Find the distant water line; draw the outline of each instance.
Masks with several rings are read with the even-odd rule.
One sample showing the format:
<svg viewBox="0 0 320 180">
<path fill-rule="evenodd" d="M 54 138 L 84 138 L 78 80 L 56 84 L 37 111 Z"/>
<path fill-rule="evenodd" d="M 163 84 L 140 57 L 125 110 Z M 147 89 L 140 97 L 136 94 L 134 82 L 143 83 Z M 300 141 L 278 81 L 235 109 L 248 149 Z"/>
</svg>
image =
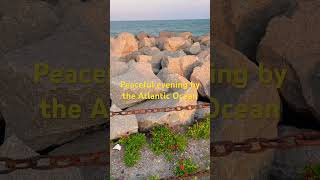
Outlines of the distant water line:
<svg viewBox="0 0 320 180">
<path fill-rule="evenodd" d="M 210 33 L 210 20 L 208 19 L 198 19 L 194 20 L 163 20 L 141 21 L 111 21 L 111 26 L 110 33 L 112 37 L 113 37 L 120 33 L 121 32 L 129 32 L 135 34 L 137 34 L 142 31 L 152 35 L 158 36 L 160 31 L 170 31 L 179 33 L 180 32 L 184 32 L 188 31 L 193 33 L 193 35 L 198 36 Z"/>
</svg>

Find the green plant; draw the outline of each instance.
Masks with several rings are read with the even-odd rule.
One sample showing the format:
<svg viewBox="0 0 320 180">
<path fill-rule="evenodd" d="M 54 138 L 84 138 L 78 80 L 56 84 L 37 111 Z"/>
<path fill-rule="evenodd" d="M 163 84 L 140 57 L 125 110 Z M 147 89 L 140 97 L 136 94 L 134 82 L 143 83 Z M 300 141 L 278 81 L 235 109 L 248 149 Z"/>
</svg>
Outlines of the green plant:
<svg viewBox="0 0 320 180">
<path fill-rule="evenodd" d="M 179 160 L 176 166 L 175 171 L 175 175 L 178 176 L 182 176 L 195 173 L 196 172 L 198 168 L 196 164 L 190 159 L 183 159 Z"/>
<path fill-rule="evenodd" d="M 191 128 L 190 126 L 187 132 L 187 135 L 192 138 L 195 139 L 209 139 L 210 137 L 210 117 L 206 117 L 203 121 L 195 123 Z"/>
<path fill-rule="evenodd" d="M 320 164 L 316 165 L 307 165 L 304 169 L 304 175 L 306 180 L 319 180 L 320 178 Z"/>
<path fill-rule="evenodd" d="M 150 175 L 149 180 L 160 180 L 160 177 L 158 176 L 151 176 Z"/>
<path fill-rule="evenodd" d="M 130 135 L 129 137 L 120 138 L 119 143 L 125 146 L 124 159 L 125 165 L 131 167 L 135 165 L 138 161 L 140 158 L 140 149 L 147 143 L 145 135 L 141 133 L 137 133 L 137 134 Z"/>
<path fill-rule="evenodd" d="M 178 134 L 174 134 L 170 129 L 164 126 L 157 126 L 151 131 L 152 137 L 152 141 L 150 145 L 150 146 L 154 153 L 158 155 L 163 154 L 169 159 L 172 159 L 175 153 L 184 151 L 187 145 L 187 139 L 183 136 Z"/>
</svg>

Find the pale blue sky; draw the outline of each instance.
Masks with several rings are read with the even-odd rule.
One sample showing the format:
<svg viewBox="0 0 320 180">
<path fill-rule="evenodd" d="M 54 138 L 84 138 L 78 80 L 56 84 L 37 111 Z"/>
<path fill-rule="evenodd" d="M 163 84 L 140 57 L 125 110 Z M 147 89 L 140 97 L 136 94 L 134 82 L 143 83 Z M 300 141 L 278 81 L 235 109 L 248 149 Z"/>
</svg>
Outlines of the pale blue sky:
<svg viewBox="0 0 320 180">
<path fill-rule="evenodd" d="M 157 20 L 180 19 L 210 19 L 210 0 L 111 0 L 110 6 L 111 14 L 111 21 L 137 20 Z"/>
</svg>

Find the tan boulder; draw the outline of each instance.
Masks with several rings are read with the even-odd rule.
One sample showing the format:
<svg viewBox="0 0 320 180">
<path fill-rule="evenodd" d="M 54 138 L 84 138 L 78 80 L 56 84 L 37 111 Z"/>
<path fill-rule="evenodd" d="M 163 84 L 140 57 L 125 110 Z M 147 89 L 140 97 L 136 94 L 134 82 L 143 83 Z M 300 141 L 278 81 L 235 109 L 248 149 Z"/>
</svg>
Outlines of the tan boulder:
<svg viewBox="0 0 320 180">
<path fill-rule="evenodd" d="M 127 32 L 122 32 L 124 33 L 120 33 L 111 43 L 111 53 L 110 51 L 111 56 L 118 57 L 122 57 L 127 55 L 135 51 L 138 51 L 138 44 L 136 38 L 135 40 L 135 36 Z"/>
<path fill-rule="evenodd" d="M 151 63 L 152 57 L 152 56 L 143 55 L 139 55 L 138 57 L 137 55 L 136 61 L 138 62 Z"/>
<path fill-rule="evenodd" d="M 178 33 L 180 34 L 177 36 L 182 37 L 185 39 L 190 39 L 192 36 L 192 32 L 181 32 L 183 33 Z"/>
<path fill-rule="evenodd" d="M 133 62 L 129 64 L 129 68 L 126 73 L 122 74 L 119 76 L 111 78 L 110 83 L 110 97 L 113 103 L 118 107 L 122 109 L 133 106 L 138 103 L 145 100 L 142 98 L 123 98 L 123 94 L 127 94 L 139 96 L 141 93 L 144 94 L 148 93 L 153 94 L 158 94 L 162 92 L 166 89 L 160 87 L 148 88 L 139 88 L 128 86 L 130 87 L 124 86 L 120 86 L 122 82 L 129 83 L 142 83 L 142 84 L 146 83 L 150 84 L 153 83 L 157 84 L 162 82 L 153 72 L 152 67 L 150 63 L 137 62 Z"/>
<path fill-rule="evenodd" d="M 200 53 L 201 51 L 201 47 L 199 42 L 194 43 L 191 47 L 190 47 L 185 50 L 186 53 L 192 55 L 196 55 Z"/>
<path fill-rule="evenodd" d="M 200 84 L 200 88 L 198 90 L 199 94 L 203 97 L 210 99 L 210 60 L 208 59 L 201 64 L 203 65 L 194 68 L 192 73 L 190 79 L 191 82 L 198 83 Z"/>
<path fill-rule="evenodd" d="M 180 37 L 174 37 L 166 39 L 165 43 L 164 44 L 164 49 L 170 51 L 176 51 L 184 48 L 185 43 L 186 45 L 186 40 L 184 38 Z"/>
<path fill-rule="evenodd" d="M 156 39 L 154 37 L 148 38 L 149 37 L 145 37 L 139 41 L 139 49 L 145 47 L 152 47 L 156 45 Z"/>
<path fill-rule="evenodd" d="M 165 58 L 162 62 L 162 66 L 163 68 L 167 68 L 170 73 L 175 73 L 185 77 L 185 78 L 189 79 L 194 68 L 200 64 L 199 60 L 196 56 L 190 55 L 186 55 L 188 56 L 184 56 L 175 58 L 169 57 Z"/>
<path fill-rule="evenodd" d="M 176 37 L 176 33 L 174 32 L 166 32 L 164 31 L 159 33 L 159 38 L 167 38 Z"/>
<path fill-rule="evenodd" d="M 320 121 L 320 76 L 319 72 L 320 66 L 320 38 L 318 34 L 320 30 L 320 13 L 316 7 L 320 5 L 319 1 L 312 0 L 314 1 L 300 2 L 290 15 L 286 16 L 275 17 L 269 24 L 265 36 L 259 46 L 257 57 L 257 61 L 269 69 L 275 70 L 275 69 L 287 71 L 286 77 L 280 89 L 282 95 L 290 107 L 299 112 L 312 114 L 315 117 Z M 309 119 L 303 119 L 306 123 Z"/>
<path fill-rule="evenodd" d="M 110 76 L 113 77 L 118 76 L 124 73 L 128 70 L 129 66 L 128 68 L 128 63 L 120 61 L 110 61 Z"/>
<path fill-rule="evenodd" d="M 110 118 L 110 140 L 116 139 L 125 136 L 129 135 L 133 133 L 137 133 L 138 131 L 138 125 L 137 120 L 135 115 L 129 115 L 127 116 L 115 116 Z M 123 111 L 115 105 L 112 105 L 109 111 L 116 112 Z"/>
</svg>

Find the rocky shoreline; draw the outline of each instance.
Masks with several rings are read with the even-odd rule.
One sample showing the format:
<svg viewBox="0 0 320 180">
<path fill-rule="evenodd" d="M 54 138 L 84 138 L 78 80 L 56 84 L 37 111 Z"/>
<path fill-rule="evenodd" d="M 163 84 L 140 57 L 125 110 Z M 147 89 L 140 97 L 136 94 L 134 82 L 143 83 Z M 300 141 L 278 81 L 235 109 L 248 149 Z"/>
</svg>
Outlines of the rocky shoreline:
<svg viewBox="0 0 320 180">
<path fill-rule="evenodd" d="M 160 107 L 170 107 L 188 105 L 195 105 L 202 102 L 197 100 L 200 98 L 209 102 L 210 92 L 210 35 L 197 36 L 193 36 L 191 32 L 184 32 L 180 33 L 170 32 L 160 32 L 158 36 L 152 36 L 142 32 L 136 35 L 124 32 L 115 37 L 110 39 L 111 51 L 110 69 L 111 73 L 110 88 L 112 104 L 112 109 L 121 110 L 130 110 Z M 190 111 L 172 112 L 160 112 L 155 114 L 137 115 L 130 115 L 129 118 L 116 117 L 112 117 L 110 123 L 111 135 L 111 139 L 115 139 L 128 134 L 127 132 L 133 133 L 139 130 L 147 130 L 157 125 L 166 124 L 170 126 L 189 124 L 194 122 L 195 109 Z M 136 88 L 121 86 L 122 82 L 128 82 L 132 84 L 137 84 L 147 82 L 150 84 L 160 84 L 164 83 L 171 84 L 186 84 L 187 88 L 163 88 L 166 86 L 154 86 L 154 88 L 148 88 L 138 87 Z M 128 93 L 136 95 L 143 94 L 151 95 L 166 94 L 166 96 L 174 98 L 162 99 L 123 98 L 123 94 L 129 96 Z M 135 119 L 136 126 L 122 126 L 125 124 L 134 123 L 133 119 Z M 199 83 L 199 89 L 192 86 Z M 175 98 L 177 96 L 182 98 Z"/>
</svg>

